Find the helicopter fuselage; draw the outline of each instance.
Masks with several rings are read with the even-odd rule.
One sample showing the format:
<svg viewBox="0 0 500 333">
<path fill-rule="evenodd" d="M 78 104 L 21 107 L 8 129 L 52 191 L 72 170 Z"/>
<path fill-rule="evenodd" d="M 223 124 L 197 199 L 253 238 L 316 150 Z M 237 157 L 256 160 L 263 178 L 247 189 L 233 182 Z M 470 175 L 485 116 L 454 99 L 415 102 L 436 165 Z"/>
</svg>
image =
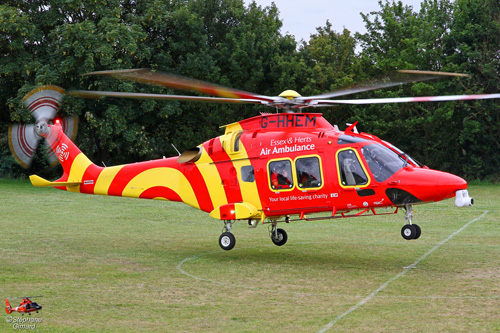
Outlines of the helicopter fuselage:
<svg viewBox="0 0 500 333">
<path fill-rule="evenodd" d="M 370 134 L 355 133 L 353 125 L 343 132 L 329 123 L 319 114 L 304 113 L 262 115 L 227 125 L 223 134 L 187 151 L 180 156 L 111 167 L 100 167 L 90 162 L 56 125 L 50 125 L 53 132 L 47 138 L 65 170 L 63 177 L 55 182 L 70 182 L 58 188 L 74 192 L 93 194 L 180 201 L 209 213 L 212 217 L 223 220 L 251 219 L 258 220 L 293 215 L 303 216 L 310 213 L 328 211 L 333 213 L 391 206 L 395 207 L 443 200 L 455 196 L 456 192 L 467 189 L 466 181 L 455 175 L 430 169 L 421 165 L 395 147 Z M 57 133 L 58 139 L 49 139 Z"/>
</svg>

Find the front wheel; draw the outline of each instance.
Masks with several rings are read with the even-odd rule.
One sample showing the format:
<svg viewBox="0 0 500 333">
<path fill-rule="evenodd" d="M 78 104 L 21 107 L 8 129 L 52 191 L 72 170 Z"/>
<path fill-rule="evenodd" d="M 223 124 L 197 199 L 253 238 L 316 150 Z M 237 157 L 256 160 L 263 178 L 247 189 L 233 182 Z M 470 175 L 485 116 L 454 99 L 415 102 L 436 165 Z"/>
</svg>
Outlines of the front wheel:
<svg viewBox="0 0 500 333">
<path fill-rule="evenodd" d="M 276 233 L 272 233 L 271 236 L 272 241 L 275 245 L 280 246 L 284 245 L 287 241 L 287 234 L 285 230 L 278 228 L 277 230 L 276 228 Z"/>
<path fill-rule="evenodd" d="M 417 224 L 413 224 L 413 226 L 414 226 L 416 230 L 416 234 L 414 239 L 418 239 L 421 235 L 421 229 Z"/>
<path fill-rule="evenodd" d="M 408 240 L 415 239 L 417 235 L 417 230 L 414 225 L 404 225 L 401 230 L 401 234 L 404 239 Z"/>
<path fill-rule="evenodd" d="M 219 243 L 220 247 L 224 250 L 231 250 L 235 245 L 235 238 L 233 234 L 229 232 L 225 232 L 223 233 L 222 233 L 219 239 Z"/>
</svg>

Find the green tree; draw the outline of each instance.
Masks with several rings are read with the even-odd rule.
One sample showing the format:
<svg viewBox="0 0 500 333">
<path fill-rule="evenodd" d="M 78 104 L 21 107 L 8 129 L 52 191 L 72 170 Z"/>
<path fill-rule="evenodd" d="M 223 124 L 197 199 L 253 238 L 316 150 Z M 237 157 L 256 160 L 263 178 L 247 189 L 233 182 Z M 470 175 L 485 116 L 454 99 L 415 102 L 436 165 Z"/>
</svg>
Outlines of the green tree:
<svg viewBox="0 0 500 333">
<path fill-rule="evenodd" d="M 499 50 L 500 40 L 500 2 L 491 0 L 486 1 L 472 0 L 457 0 L 454 7 L 452 23 L 450 27 L 450 33 L 445 45 L 448 67 L 469 73 L 473 76 L 462 89 L 467 93 L 495 93 L 500 91 L 500 54 Z M 463 155 L 461 161 L 463 173 L 478 178 L 490 178 L 498 180 L 499 174 L 497 165 L 500 158 L 500 106 L 498 100 L 487 100 L 464 103 L 459 116 L 462 121 L 460 126 L 463 130 L 457 133 L 457 142 L 460 146 Z"/>
<path fill-rule="evenodd" d="M 160 69 L 260 94 L 278 95 L 281 91 L 280 82 L 282 70 L 288 64 L 288 60 L 295 55 L 296 42 L 288 36 L 282 36 L 279 31 L 282 24 L 279 19 L 277 8 L 273 5 L 264 9 L 254 3 L 245 8 L 242 1 L 227 0 L 225 1 L 191 1 L 179 2 L 171 14 L 176 25 L 167 39 L 171 62 L 166 66 L 156 66 Z M 178 112 L 168 117 L 165 133 L 165 146 L 169 146 L 168 142 L 173 142 L 181 149 L 189 148 L 213 137 L 221 134 L 220 126 L 257 114 L 259 107 L 247 106 L 223 105 L 200 103 L 177 103 Z"/>
<path fill-rule="evenodd" d="M 1 58 L 0 63 L 1 87 L 0 100 L 5 108 L 0 123 L 6 133 L 7 125 L 13 121 L 33 122 L 20 102 L 24 95 L 37 85 L 54 84 L 69 89 L 77 89 L 169 93 L 171 90 L 97 76 L 84 76 L 89 72 L 103 70 L 150 67 L 259 93 L 275 95 L 283 79 L 282 69 L 286 69 L 291 57 L 295 56 L 296 44 L 292 37 L 280 35 L 281 24 L 276 6 L 262 8 L 254 3 L 245 8 L 241 0 L 166 1 L 98 0 L 84 3 L 58 0 L 39 0 L 29 1 L 11 0 L 0 7 Z M 254 107 L 172 102 L 109 99 L 90 101 L 67 97 L 60 112 L 64 114 L 75 113 L 80 116 L 80 129 L 77 142 L 94 161 L 115 164 L 158 157 L 172 153 L 171 142 L 184 149 L 221 134 L 220 126 L 256 113 Z M 8 156 L 6 139 L 2 143 L 2 156 Z"/>
<path fill-rule="evenodd" d="M 363 16 L 367 29 L 367 34 L 357 36 L 363 49 L 361 57 L 372 64 L 371 70 L 374 75 L 396 69 L 413 69 L 456 72 L 472 74 L 472 79 L 448 79 L 437 82 L 425 82 L 374 92 L 372 96 L 387 97 L 466 94 L 498 91 L 498 70 L 498 4 L 493 1 L 467 1 L 425 0 L 418 14 L 409 6 L 405 6 L 400 2 L 378 2 L 382 10 Z M 471 178 L 482 178 L 494 175 L 490 156 L 496 156 L 498 149 L 497 125 L 490 122 L 499 112 L 494 101 L 477 102 L 461 102 L 425 103 L 401 105 L 386 105 L 356 108 L 356 116 L 376 134 L 392 142 L 432 167 L 449 171 Z"/>
<path fill-rule="evenodd" d="M 165 93 L 180 93 L 168 89 L 104 77 L 82 75 L 91 71 L 134 68 L 150 68 L 183 75 L 265 95 L 277 95 L 285 89 L 294 89 L 303 95 L 313 95 L 357 84 L 371 78 L 379 78 L 397 69 L 414 69 L 468 73 L 473 77 L 419 83 L 363 93 L 355 97 L 392 97 L 499 92 L 500 3 L 492 0 L 423 0 L 419 13 L 399 1 L 379 1 L 380 10 L 362 15 L 367 29 L 367 34 L 352 36 L 347 28 L 337 34 L 328 21 L 297 49 L 297 43 L 292 36 L 279 33 L 282 26 L 277 6 L 261 7 L 254 3 L 245 6 L 242 0 L 138 0 L 95 0 L 88 2 L 57 0 L 5 0 L 0 7 L 0 128 L 5 134 L 11 122 L 32 122 L 28 113 L 21 105 L 22 97 L 37 85 L 53 84 L 72 89 Z M 477 101 L 341 107 L 320 110 L 332 123 L 360 120 L 360 129 L 377 135 L 399 146 L 430 166 L 473 178 L 499 179 L 496 163 L 500 158 L 500 113 L 498 101 Z M 182 151 L 222 133 L 219 126 L 257 114 L 264 107 L 256 106 L 112 99 L 86 100 L 67 97 L 60 113 L 79 115 L 81 121 L 77 143 L 97 163 L 116 164 L 175 154 L 169 143 L 175 143 Z M 21 172 L 8 152 L 7 137 L 0 137 L 0 172 L 14 174 Z M 34 168 L 38 170 L 45 167 L 39 158 Z M 362 50 L 356 53 L 357 43 Z"/>
<path fill-rule="evenodd" d="M 355 38 L 347 28 L 339 33 L 333 30 L 331 24 L 328 20 L 324 27 L 320 27 L 316 28 L 316 33 L 311 35 L 309 42 L 303 42 L 299 50 L 299 54 L 301 58 L 303 85 L 300 92 L 305 96 L 317 95 L 323 93 L 333 91 L 351 86 L 365 78 L 361 60 L 355 53 L 357 43 Z M 326 108 L 320 110 L 329 121 L 333 123 L 344 124 L 348 119 L 352 108 L 349 106 L 339 106 L 334 108 Z"/>
</svg>

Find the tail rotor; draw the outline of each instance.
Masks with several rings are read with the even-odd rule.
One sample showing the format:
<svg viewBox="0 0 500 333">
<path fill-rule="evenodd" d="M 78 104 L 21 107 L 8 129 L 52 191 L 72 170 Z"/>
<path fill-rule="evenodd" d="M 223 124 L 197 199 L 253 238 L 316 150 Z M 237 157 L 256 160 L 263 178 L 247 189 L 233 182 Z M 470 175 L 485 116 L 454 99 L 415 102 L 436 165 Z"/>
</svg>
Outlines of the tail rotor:
<svg viewBox="0 0 500 333">
<path fill-rule="evenodd" d="M 65 92 L 62 88 L 55 86 L 42 86 L 33 90 L 24 97 L 23 102 L 28 109 L 35 120 L 35 124 L 16 124 L 9 127 L 9 144 L 11 152 L 18 163 L 25 168 L 29 168 L 39 143 L 43 138 L 42 134 L 48 131 L 48 124 L 52 123 L 56 115 L 62 101 Z M 75 139 L 78 123 L 77 117 L 68 117 L 60 120 L 65 133 L 69 138 Z M 46 144 L 46 149 L 51 165 L 57 164 L 57 158 Z"/>
<path fill-rule="evenodd" d="M 5 299 L 6 305 L 5 309 L 7 313 L 8 314 L 9 314 L 13 312 L 13 310 L 8 300 L 9 299 Z"/>
</svg>

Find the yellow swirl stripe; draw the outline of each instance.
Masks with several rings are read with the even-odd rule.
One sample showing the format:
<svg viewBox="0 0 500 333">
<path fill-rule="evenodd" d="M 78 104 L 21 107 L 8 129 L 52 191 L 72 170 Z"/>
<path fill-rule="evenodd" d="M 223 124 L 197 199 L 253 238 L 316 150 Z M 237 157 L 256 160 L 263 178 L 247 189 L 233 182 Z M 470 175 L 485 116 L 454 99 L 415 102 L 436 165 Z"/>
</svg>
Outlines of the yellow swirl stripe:
<svg viewBox="0 0 500 333">
<path fill-rule="evenodd" d="M 183 202 L 195 208 L 200 209 L 199 204 L 192 187 L 187 178 L 178 170 L 172 168 L 161 167 L 157 168 L 149 169 L 140 173 L 136 176 L 128 183 L 123 191 L 122 196 L 139 198 L 142 193 L 143 192 L 153 187 L 162 186 L 171 189 L 179 195 Z"/>
<path fill-rule="evenodd" d="M 214 208 L 227 204 L 228 202 L 224 188 L 222 184 L 222 181 L 217 168 L 208 154 L 202 146 L 203 152 L 201 155 L 199 160 L 195 162 L 195 163 L 203 178 L 207 186 L 212 203 Z"/>
<path fill-rule="evenodd" d="M 92 163 L 83 153 L 79 153 L 72 162 L 70 172 L 68 177 L 68 181 L 81 181 L 86 170 Z M 75 192 L 80 193 L 80 186 L 68 186 L 67 191 Z"/>
<path fill-rule="evenodd" d="M 94 194 L 103 195 L 108 195 L 109 188 L 112 182 L 117 174 L 125 165 L 119 165 L 121 166 L 117 166 L 107 167 L 103 169 L 98 178 L 94 189 Z"/>
</svg>

